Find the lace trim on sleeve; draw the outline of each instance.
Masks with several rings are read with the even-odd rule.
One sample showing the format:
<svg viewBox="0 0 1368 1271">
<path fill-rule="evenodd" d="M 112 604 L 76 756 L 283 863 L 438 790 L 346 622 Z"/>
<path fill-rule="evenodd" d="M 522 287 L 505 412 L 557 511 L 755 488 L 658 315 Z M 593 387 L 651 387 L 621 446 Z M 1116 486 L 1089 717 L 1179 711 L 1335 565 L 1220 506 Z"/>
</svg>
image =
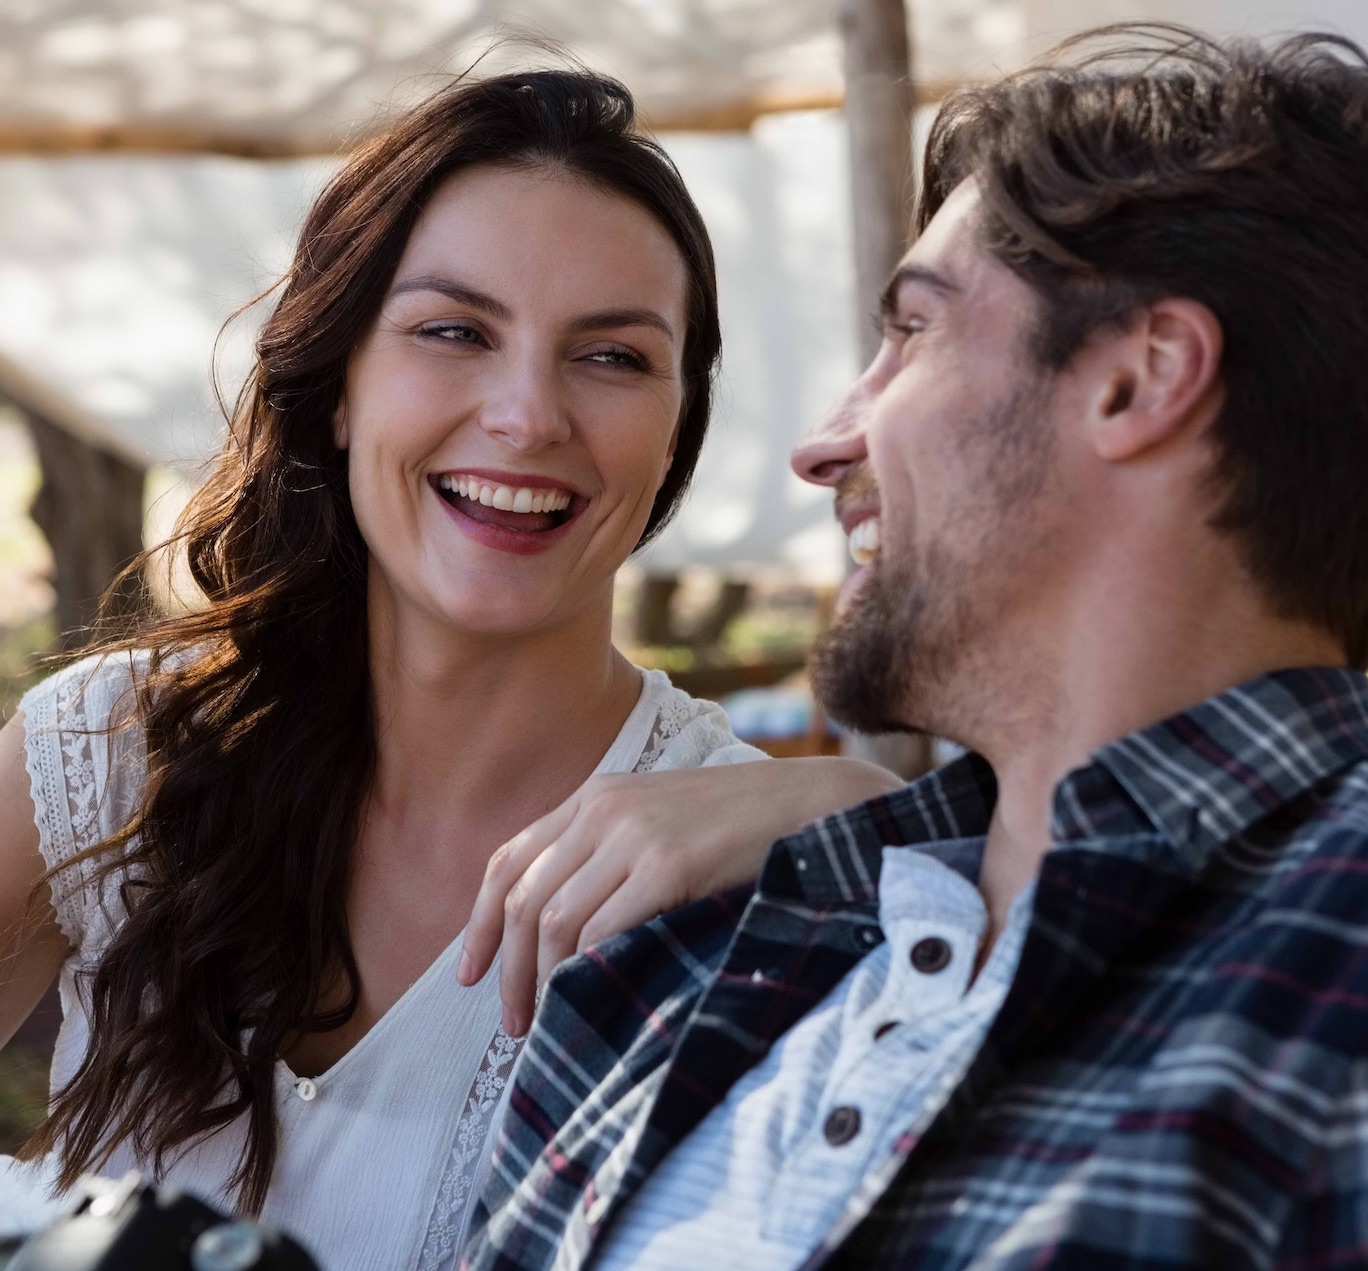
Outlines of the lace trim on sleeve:
<svg viewBox="0 0 1368 1271">
<path fill-rule="evenodd" d="M 25 726 L 25 766 L 28 773 L 41 854 L 49 869 L 57 868 L 102 840 L 112 828 L 101 823 L 103 804 L 94 748 L 97 742 L 110 745 L 109 727 L 114 707 L 128 681 L 128 669 L 103 660 L 89 659 L 61 670 L 26 694 L 20 704 Z M 59 927 L 74 949 L 81 949 L 91 935 L 90 913 L 99 900 L 94 864 L 86 861 L 63 870 L 51 880 L 52 902 Z"/>
<path fill-rule="evenodd" d="M 700 703 L 671 687 L 660 705 L 650 734 L 639 759 L 631 771 L 639 773 L 648 772 L 655 767 L 669 746 L 700 713 Z"/>
<path fill-rule="evenodd" d="M 25 758 L 42 856 L 49 869 L 56 868 L 99 841 L 94 756 L 80 678 L 70 669 L 29 693 L 22 702 L 25 727 Z M 74 949 L 81 947 L 85 933 L 85 914 L 91 902 L 89 871 L 82 864 L 62 871 L 51 881 L 52 901 L 59 927 Z"/>
<path fill-rule="evenodd" d="M 742 744 L 735 735 L 724 711 L 714 702 L 694 698 L 665 682 L 657 719 L 641 756 L 633 771 L 674 770 L 697 768 L 720 761 L 733 762 L 764 757 L 760 752 Z"/>
</svg>

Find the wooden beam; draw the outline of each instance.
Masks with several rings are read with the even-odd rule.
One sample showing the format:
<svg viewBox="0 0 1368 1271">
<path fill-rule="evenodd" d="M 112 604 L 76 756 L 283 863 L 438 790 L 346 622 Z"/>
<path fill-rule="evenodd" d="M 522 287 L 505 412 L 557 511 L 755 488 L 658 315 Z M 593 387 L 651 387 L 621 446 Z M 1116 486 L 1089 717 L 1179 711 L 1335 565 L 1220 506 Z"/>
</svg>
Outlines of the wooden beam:
<svg viewBox="0 0 1368 1271">
<path fill-rule="evenodd" d="M 360 144 L 365 137 L 358 135 L 343 141 L 324 136 L 294 138 L 263 136 L 223 129 L 119 124 L 96 126 L 52 124 L 27 125 L 11 123 L 0 125 L 0 154 L 21 154 L 53 156 L 93 153 L 166 154 L 210 154 L 247 159 L 270 160 L 312 158 L 335 154 Z"/>
<path fill-rule="evenodd" d="M 348 153 L 375 134 L 376 128 L 357 129 L 343 138 L 321 134 L 292 137 L 263 135 L 223 128 L 203 128 L 132 124 L 97 125 L 21 124 L 0 122 L 0 155 L 60 156 L 95 153 L 150 154 L 209 154 L 256 160 L 312 159 Z M 706 106 L 643 111 L 643 122 L 653 131 L 745 132 L 762 116 L 803 110 L 840 109 L 845 103 L 845 93 L 835 88 L 764 93 Z M 917 105 L 936 104 L 959 84 L 940 82 L 920 86 L 914 94 Z"/>
</svg>

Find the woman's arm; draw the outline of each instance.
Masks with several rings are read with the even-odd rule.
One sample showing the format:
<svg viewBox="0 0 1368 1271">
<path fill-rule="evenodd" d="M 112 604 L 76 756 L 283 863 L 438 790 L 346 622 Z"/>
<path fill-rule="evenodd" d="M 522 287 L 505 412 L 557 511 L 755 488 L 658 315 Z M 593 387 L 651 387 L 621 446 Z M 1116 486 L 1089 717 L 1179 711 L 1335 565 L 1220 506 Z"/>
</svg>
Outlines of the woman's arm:
<svg viewBox="0 0 1368 1271">
<path fill-rule="evenodd" d="M 774 840 L 825 814 L 896 789 L 902 783 L 893 773 L 863 761 L 835 757 L 779 760 L 665 772 L 595 776 L 562 805 L 501 847 L 491 859 L 466 932 L 459 981 L 471 985 L 486 973 L 502 940 L 501 983 L 505 1032 L 518 1036 L 530 1025 L 537 986 L 563 958 L 667 910 L 756 878 Z"/>
<path fill-rule="evenodd" d="M 34 889 L 45 872 L 24 756 L 24 727 L 22 717 L 15 717 L 0 729 L 0 1045 L 7 1043 L 52 983 L 71 948 L 56 921 L 46 885 L 34 896 Z"/>
</svg>

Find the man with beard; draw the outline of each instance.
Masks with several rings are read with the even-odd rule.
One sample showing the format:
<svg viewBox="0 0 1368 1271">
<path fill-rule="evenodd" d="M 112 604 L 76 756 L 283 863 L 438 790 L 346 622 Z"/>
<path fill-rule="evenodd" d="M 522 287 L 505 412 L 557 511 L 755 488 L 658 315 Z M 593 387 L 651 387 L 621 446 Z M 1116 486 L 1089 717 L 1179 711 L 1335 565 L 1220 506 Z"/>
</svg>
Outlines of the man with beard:
<svg viewBox="0 0 1368 1271">
<path fill-rule="evenodd" d="M 774 845 L 756 890 L 681 909 L 570 961 L 552 978 L 523 1056 L 469 1260 L 474 1268 L 1008 1268 L 1331 1268 L 1368 1260 L 1368 680 L 1368 533 L 1368 68 L 1359 49 L 1326 36 L 1227 46 L 1176 30 L 1122 30 L 1096 49 L 951 98 L 928 141 L 921 231 L 884 295 L 882 349 L 835 413 L 794 455 L 801 476 L 836 489 L 837 512 L 862 562 L 813 661 L 814 686 L 834 714 L 860 729 L 929 729 L 965 744 L 966 758 L 891 795 L 820 821 Z"/>
</svg>

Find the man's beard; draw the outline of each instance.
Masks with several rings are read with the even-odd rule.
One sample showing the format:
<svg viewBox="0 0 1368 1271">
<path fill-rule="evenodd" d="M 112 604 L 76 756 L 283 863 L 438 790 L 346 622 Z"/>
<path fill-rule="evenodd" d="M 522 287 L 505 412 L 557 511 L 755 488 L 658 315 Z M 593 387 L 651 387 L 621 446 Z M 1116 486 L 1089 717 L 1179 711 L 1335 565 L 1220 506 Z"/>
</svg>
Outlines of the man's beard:
<svg viewBox="0 0 1368 1271">
<path fill-rule="evenodd" d="M 979 664 L 974 652 L 992 640 L 992 630 L 1031 553 L 1041 549 L 1039 529 L 1032 522 L 1053 463 L 1052 433 L 1044 418 L 1048 381 L 1033 374 L 1027 383 L 966 431 L 958 446 L 965 472 L 978 472 L 977 496 L 957 513 L 954 525 L 922 549 L 888 540 L 889 517 L 883 516 L 885 545 L 859 590 L 813 646 L 808 665 L 814 695 L 833 719 L 862 734 L 926 731 L 957 738 L 958 707 L 973 687 L 964 685 L 965 667 Z M 852 490 L 872 487 L 872 475 L 863 467 L 848 477 Z"/>
<path fill-rule="evenodd" d="M 922 568 L 913 562 L 893 571 L 880 560 L 869 566 L 870 574 L 854 598 L 813 645 L 808 665 L 814 695 L 832 718 L 854 731 L 869 734 L 930 730 L 933 726 L 917 709 L 930 684 L 943 678 L 944 652 L 959 639 L 954 613 L 928 620 L 943 584 L 936 559 L 938 552 Z M 923 638 L 927 628 L 936 628 L 934 639 Z"/>
</svg>

